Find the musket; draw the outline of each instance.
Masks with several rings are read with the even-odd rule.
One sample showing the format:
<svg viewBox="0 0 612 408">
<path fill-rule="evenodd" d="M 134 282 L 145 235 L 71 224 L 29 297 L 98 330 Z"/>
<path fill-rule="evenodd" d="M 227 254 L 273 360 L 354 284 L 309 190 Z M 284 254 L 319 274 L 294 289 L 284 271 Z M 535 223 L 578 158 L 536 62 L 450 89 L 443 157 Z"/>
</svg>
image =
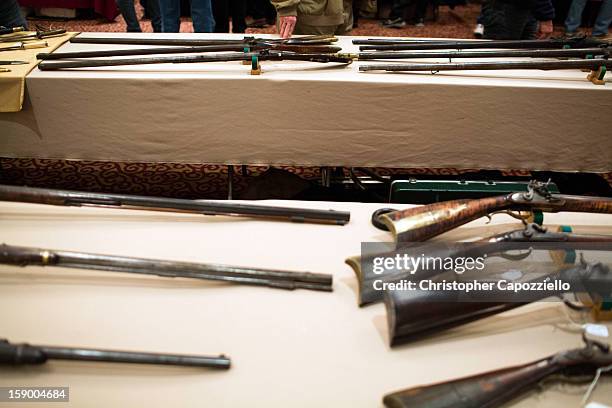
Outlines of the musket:
<svg viewBox="0 0 612 408">
<path fill-rule="evenodd" d="M 426 240 L 451 230 L 481 217 L 498 212 L 524 211 L 563 212 L 612 213 L 612 198 L 551 194 L 548 190 L 546 183 L 530 181 L 527 192 L 509 194 L 474 200 L 461 199 L 430 204 L 381 215 L 380 219 L 394 235 L 396 242 L 417 242 Z"/>
<path fill-rule="evenodd" d="M 70 360 L 123 363 L 165 365 L 229 369 L 232 361 L 225 355 L 211 356 L 151 353 L 97 349 L 32 345 L 26 343 L 14 344 L 5 339 L 0 339 L 0 366 L 42 365 L 49 360 Z"/>
<path fill-rule="evenodd" d="M 39 31 L 29 34 L 25 34 L 12 36 L 8 36 L 0 38 L 0 42 L 7 42 L 26 41 L 38 39 L 42 39 L 52 37 L 60 36 L 66 33 L 66 29 L 55 29 L 53 30 Z"/>
<path fill-rule="evenodd" d="M 431 265 L 435 259 L 441 259 L 462 257 L 499 256 L 506 257 L 505 252 L 536 247 L 539 250 L 564 250 L 569 251 L 585 249 L 592 250 L 612 251 L 612 235 L 581 234 L 562 232 L 554 232 L 534 223 L 529 223 L 524 228 L 502 233 L 474 242 L 444 243 L 444 242 L 398 248 L 389 252 L 350 257 L 344 261 L 354 270 L 358 283 L 358 305 L 363 306 L 383 300 L 383 291 L 375 288 L 381 284 L 407 280 L 417 282 L 423 279 L 431 278 L 447 271 L 423 267 L 408 271 L 404 269 L 385 269 L 384 273 L 378 274 L 374 272 L 374 262 L 378 259 L 402 257 L 406 256 L 414 258 L 422 257 L 422 265 Z"/>
<path fill-rule="evenodd" d="M 611 55 L 608 47 L 596 47 L 594 48 L 586 48 L 576 49 L 572 48 L 564 49 L 548 49 L 496 50 L 478 50 L 474 51 L 470 50 L 466 51 L 459 50 L 425 51 L 411 51 L 403 52 L 391 51 L 387 52 L 383 51 L 377 52 L 362 52 L 355 54 L 348 54 L 359 60 L 413 59 L 442 58 L 512 58 L 516 57 L 541 58 L 573 58 L 602 57 L 607 58 Z"/>
<path fill-rule="evenodd" d="M 612 365 L 612 356 L 609 345 L 588 339 L 583 336 L 585 347 L 560 352 L 538 360 L 528 363 L 444 382 L 410 388 L 385 395 L 383 399 L 384 405 L 389 408 L 494 408 L 499 407 L 521 396 L 538 387 L 541 382 L 549 378 L 554 378 L 558 381 L 575 377 L 593 376 L 602 369 Z"/>
<path fill-rule="evenodd" d="M 26 61 L 20 61 L 16 60 L 12 61 L 6 61 L 0 60 L 0 65 L 24 65 L 29 63 Z"/>
<path fill-rule="evenodd" d="M 25 31 L 25 29 L 23 26 L 13 27 L 7 27 L 1 26 L 0 29 L 0 35 L 12 34 L 12 33 Z"/>
<path fill-rule="evenodd" d="M 387 37 L 385 38 L 354 39 L 352 40 L 352 44 L 357 45 L 378 45 L 401 44 L 415 44 L 438 43 L 445 43 L 452 40 L 446 39 L 434 39 L 412 38 L 408 39 L 404 38 L 391 38 Z M 473 40 L 476 41 L 487 41 L 485 40 Z"/>
<path fill-rule="evenodd" d="M 44 41 L 40 41 L 42 42 L 35 42 L 29 43 L 19 42 L 15 44 L 8 46 L 2 46 L 0 47 L 0 51 L 8 51 L 21 50 L 37 48 L 44 48 L 48 46 L 48 43 Z"/>
<path fill-rule="evenodd" d="M 224 45 L 240 45 L 244 47 L 256 46 L 262 43 L 272 43 L 290 45 L 326 45 L 337 41 L 336 37 L 332 35 L 317 35 L 297 37 L 293 37 L 288 39 L 272 38 L 259 38 L 248 36 L 241 39 L 207 39 L 185 38 L 133 38 L 111 37 L 82 37 L 81 35 L 71 38 L 70 42 L 74 43 L 93 44 L 143 45 L 174 46 L 201 46 Z"/>
<path fill-rule="evenodd" d="M 321 210 L 231 203 L 200 200 L 179 199 L 117 194 L 96 193 L 4 185 L 0 185 L 0 201 L 21 202 L 65 206 L 92 206 L 143 210 L 187 213 L 209 215 L 227 215 L 283 219 L 295 222 L 333 223 L 339 225 L 343 225 L 350 221 L 350 212 L 329 210 Z"/>
<path fill-rule="evenodd" d="M 607 69 L 612 68 L 612 60 L 596 58 L 592 59 L 574 59 L 555 61 L 546 60 L 536 61 L 506 61 L 484 62 L 435 63 L 415 63 L 393 64 L 361 65 L 359 68 L 359 72 L 372 71 L 384 71 L 393 72 L 416 71 L 429 71 L 433 73 L 441 71 L 487 70 L 515 70 L 522 69 L 549 70 L 578 69 L 585 69 L 595 71 L 603 67 Z"/>
<path fill-rule="evenodd" d="M 470 40 L 429 41 L 415 42 L 413 40 L 391 40 L 382 44 L 363 45 L 359 47 L 361 51 L 381 50 L 388 51 L 428 50 L 445 49 L 482 49 L 487 48 L 491 49 L 495 48 L 500 49 L 521 49 L 530 48 L 534 49 L 551 48 L 590 48 L 610 45 L 609 41 L 583 37 L 575 37 L 573 38 L 558 38 L 538 40 Z"/>
<path fill-rule="evenodd" d="M 166 47 L 135 49 L 123 49 L 92 51 L 61 52 L 45 53 L 41 53 L 37 54 L 37 58 L 41 60 L 75 59 L 142 55 L 171 54 L 186 54 L 214 52 L 245 52 L 245 47 L 242 45 L 204 45 L 206 46 L 184 47 Z M 289 51 L 302 54 L 317 53 L 327 53 L 331 54 L 339 51 L 343 48 L 337 46 L 301 45 L 297 45 L 277 43 L 261 43 L 246 49 L 249 51 L 266 50 L 285 51 Z"/>
<path fill-rule="evenodd" d="M 16 246 L 0 244 L 0 264 L 15 265 L 21 267 L 37 265 L 41 266 L 62 267 L 110 272 L 114 272 L 149 275 L 174 278 L 186 278 L 219 281 L 292 290 L 298 288 L 315 290 L 332 291 L 332 275 L 304 272 L 293 272 L 278 270 L 234 266 L 215 264 L 192 263 L 164 260 L 117 256 L 68 251 Z"/>
<path fill-rule="evenodd" d="M 531 290 L 517 297 L 514 293 L 497 289 L 489 290 L 476 290 L 466 293 L 455 290 L 388 290 L 383 294 L 387 317 L 390 345 L 394 346 L 421 339 L 440 332 L 524 306 L 528 304 L 551 297 L 562 297 L 567 291 L 560 286 L 542 290 Z M 571 291 L 588 294 L 595 302 L 612 298 L 612 275 L 609 266 L 599 263 L 586 263 L 582 259 L 578 265 L 564 268 L 523 283 L 530 285 L 545 282 L 553 282 L 568 283 Z M 564 303 L 571 308 L 582 308 L 568 302 Z"/>
<path fill-rule="evenodd" d="M 261 61 L 277 61 L 290 60 L 305 61 L 323 63 L 333 63 L 350 64 L 353 59 L 333 54 L 323 54 L 303 53 L 305 54 L 281 51 L 263 50 L 259 52 L 193 55 L 181 56 L 167 56 L 144 58 L 133 58 L 101 60 L 97 59 L 86 60 L 76 60 L 52 62 L 42 61 L 38 67 L 42 70 L 53 70 L 74 68 L 134 65 L 156 64 L 173 63 L 194 63 L 215 62 L 246 61 L 250 62 L 255 58 Z"/>
</svg>

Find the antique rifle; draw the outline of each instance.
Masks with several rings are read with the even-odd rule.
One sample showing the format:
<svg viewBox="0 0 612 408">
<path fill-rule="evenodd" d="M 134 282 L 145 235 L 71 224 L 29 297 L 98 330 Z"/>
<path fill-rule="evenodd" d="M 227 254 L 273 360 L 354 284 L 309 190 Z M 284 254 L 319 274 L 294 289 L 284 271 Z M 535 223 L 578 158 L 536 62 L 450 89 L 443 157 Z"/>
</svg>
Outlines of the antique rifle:
<svg viewBox="0 0 612 408">
<path fill-rule="evenodd" d="M 359 67 L 359 72 L 374 71 L 403 72 L 406 71 L 428 71 L 434 73 L 441 71 L 487 70 L 513 70 L 522 69 L 549 70 L 582 69 L 595 71 L 603 67 L 607 69 L 612 68 L 612 60 L 596 58 L 592 59 L 573 59 L 554 61 L 547 60 L 521 61 L 470 62 L 448 63 L 415 63 L 391 64 L 363 65 Z"/>
<path fill-rule="evenodd" d="M 587 263 L 582 260 L 579 265 L 564 268 L 523 283 L 528 287 L 534 284 L 536 289 L 540 283 L 552 282 L 553 287 L 544 286 L 537 290 L 530 290 L 525 294 L 518 296 L 513 292 L 497 288 L 490 290 L 475 290 L 468 293 L 452 289 L 451 284 L 457 280 L 445 280 L 440 283 L 451 287 L 447 290 L 432 290 L 428 289 L 412 290 L 386 290 L 384 296 L 389 333 L 390 345 L 394 346 L 416 340 L 453 328 L 551 297 L 561 297 L 567 292 L 561 284 L 568 283 L 571 291 L 588 294 L 595 303 L 612 298 L 612 274 L 609 267 L 601 263 Z M 564 300 L 567 307 L 579 309 L 584 308 Z"/>
<path fill-rule="evenodd" d="M 38 39 L 42 39 L 52 37 L 60 36 L 66 33 L 66 29 L 55 29 L 53 30 L 46 30 L 44 31 L 40 30 L 30 34 L 25 34 L 12 36 L 8 36 L 0 38 L 0 42 L 20 42 Z"/>
<path fill-rule="evenodd" d="M 340 225 L 346 224 L 350 219 L 350 213 L 342 211 L 295 208 L 221 202 L 141 196 L 118 194 L 95 193 L 4 185 L 0 185 L 0 201 L 21 202 L 65 206 L 93 206 L 117 208 L 172 212 L 179 212 L 208 215 L 228 215 L 282 219 L 297 222 L 333 223 Z"/>
<path fill-rule="evenodd" d="M 360 46 L 360 51 L 369 51 L 373 50 L 388 51 L 394 51 L 452 49 L 522 49 L 529 48 L 533 49 L 552 48 L 590 48 L 610 45 L 609 41 L 583 37 L 576 37 L 574 38 L 559 38 L 539 40 L 465 40 L 455 41 L 451 40 L 445 41 L 422 41 L 416 42 L 413 40 L 391 40 L 385 41 L 373 40 L 367 45 Z"/>
<path fill-rule="evenodd" d="M 14 344 L 5 339 L 0 339 L 0 366 L 42 365 L 49 360 L 72 360 L 140 364 L 148 364 L 216 368 L 221 369 L 229 369 L 232 361 L 223 355 L 217 357 L 209 356 L 173 354 L 150 353 L 82 348 L 63 347 L 32 345 L 26 343 Z"/>
<path fill-rule="evenodd" d="M 8 27 L 0 26 L 0 35 L 4 35 L 13 33 L 25 31 L 25 29 L 23 26 L 13 27 Z"/>
<path fill-rule="evenodd" d="M 151 275 L 174 278 L 176 277 L 219 281 L 292 290 L 298 288 L 315 290 L 332 291 L 332 275 L 303 272 L 291 272 L 278 270 L 231 266 L 226 265 L 194 263 L 117 256 L 16 246 L 1 244 L 0 249 L 0 264 L 7 264 L 23 267 L 32 265 L 62 267 L 101 271 Z"/>
<path fill-rule="evenodd" d="M 564 232 L 552 232 L 537 224 L 531 223 L 524 228 L 503 233 L 474 242 L 444 243 L 435 243 L 397 248 L 393 251 L 362 256 L 349 257 L 344 261 L 354 270 L 358 283 L 358 306 L 363 306 L 383 300 L 384 291 L 376 289 L 382 284 L 407 280 L 416 282 L 433 277 L 447 271 L 423 267 L 434 263 L 436 259 L 464 257 L 478 257 L 505 256 L 506 251 L 536 248 L 540 250 L 595 250 L 612 251 L 612 236 L 605 235 L 580 234 Z M 422 263 L 417 269 L 408 271 L 404 269 L 385 269 L 384 273 L 378 274 L 374 272 L 374 263 L 377 259 L 386 258 L 395 258 L 402 257 L 422 258 Z"/>
<path fill-rule="evenodd" d="M 19 60 L 13 61 L 6 61 L 0 60 L 0 65 L 24 65 L 29 63 L 26 61 L 17 61 Z"/>
<path fill-rule="evenodd" d="M 48 43 L 44 41 L 40 41 L 42 42 L 35 42 L 29 43 L 19 42 L 15 44 L 8 46 L 0 46 L 0 51 L 8 51 L 21 50 L 37 48 L 44 48 L 48 46 Z"/>
<path fill-rule="evenodd" d="M 612 354 L 607 344 L 587 339 L 583 337 L 585 342 L 585 347 L 565 351 L 528 363 L 444 382 L 401 390 L 384 396 L 383 402 L 386 407 L 391 408 L 492 408 L 503 406 L 508 402 L 538 387 L 541 382 L 549 378 L 564 379 L 592 376 L 602 372 L 601 370 L 612 365 Z"/>
<path fill-rule="evenodd" d="M 245 52 L 245 47 L 242 45 L 205 45 L 207 46 L 184 47 L 165 47 L 138 49 L 124 49 L 93 51 L 62 52 L 46 53 L 41 53 L 37 54 L 37 58 L 41 60 L 75 59 L 142 55 L 171 54 L 186 54 L 216 52 Z M 324 46 L 296 45 L 277 43 L 262 43 L 255 46 L 247 48 L 247 51 L 267 50 L 284 51 L 289 51 L 301 54 L 321 53 L 332 54 L 341 50 L 341 47 L 322 45 Z"/>
<path fill-rule="evenodd" d="M 528 192 L 510 194 L 474 200 L 455 200 L 430 204 L 381 215 L 380 219 L 393 234 L 397 242 L 417 242 L 426 240 L 451 230 L 483 216 L 498 212 L 524 211 L 567 212 L 612 213 L 612 198 L 565 195 L 561 194 L 550 194 L 546 183 L 531 181 L 528 187 Z"/>
<path fill-rule="evenodd" d="M 111 37 L 85 37 L 78 35 L 69 41 L 73 43 L 95 44 L 144 45 L 173 46 L 199 46 L 228 45 L 239 45 L 243 47 L 249 47 L 256 46 L 260 44 L 269 44 L 273 43 L 277 44 L 294 45 L 327 45 L 337 41 L 336 36 L 324 35 L 318 35 L 294 37 L 288 39 L 272 38 L 259 38 L 248 36 L 241 39 L 208 39 L 186 38 L 133 38 Z"/>
<path fill-rule="evenodd" d="M 575 58 L 602 57 L 609 58 L 610 54 L 610 48 L 602 48 L 594 47 L 596 48 L 572 49 L 574 48 L 562 49 L 551 49 L 487 50 L 463 51 L 459 50 L 425 51 L 415 51 L 399 52 L 393 51 L 387 52 L 383 51 L 375 52 L 362 52 L 355 54 L 348 54 L 359 60 L 412 59 L 443 58 L 512 58 L 516 57 L 543 58 Z"/>
<path fill-rule="evenodd" d="M 332 53 L 332 54 L 297 53 L 281 51 L 263 50 L 258 52 L 215 54 L 164 56 L 159 57 L 141 58 L 110 59 L 104 60 L 96 59 L 72 60 L 66 61 L 48 62 L 44 61 L 39 64 L 39 69 L 44 70 L 53 70 L 73 68 L 116 66 L 152 64 L 177 63 L 229 62 L 230 61 L 245 61 L 252 62 L 253 58 L 262 61 L 266 61 L 270 60 L 275 61 L 292 60 L 325 63 L 333 63 L 350 64 L 352 59 Z"/>
</svg>

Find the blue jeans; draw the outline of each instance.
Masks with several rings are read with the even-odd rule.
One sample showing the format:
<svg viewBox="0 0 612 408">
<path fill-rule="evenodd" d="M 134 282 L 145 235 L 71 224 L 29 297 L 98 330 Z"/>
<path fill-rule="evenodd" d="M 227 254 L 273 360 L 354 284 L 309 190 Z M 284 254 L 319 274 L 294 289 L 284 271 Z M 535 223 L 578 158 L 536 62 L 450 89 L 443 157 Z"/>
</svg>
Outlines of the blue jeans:
<svg viewBox="0 0 612 408">
<path fill-rule="evenodd" d="M 211 0 L 191 0 L 191 16 L 192 16 L 194 32 L 200 32 L 211 33 L 214 31 L 215 23 L 212 12 Z M 162 19 L 162 28 L 163 32 L 172 32 L 177 33 L 180 29 L 180 0 L 160 0 Z"/>
<path fill-rule="evenodd" d="M 17 0 L 0 0 L 0 26 L 11 28 L 22 26 L 27 29 L 27 22 L 22 14 Z"/>
<path fill-rule="evenodd" d="M 592 35 L 606 35 L 611 22 L 612 22 L 612 0 L 603 0 L 602 4 L 592 31 Z M 571 33 L 575 32 L 581 24 L 582 14 L 588 0 L 573 0 L 570 7 L 565 23 L 566 32 Z"/>
<path fill-rule="evenodd" d="M 127 32 L 140 32 L 142 31 L 136 14 L 133 0 L 116 0 L 117 5 L 127 25 Z M 154 32 L 161 32 L 162 30 L 159 0 L 148 0 L 147 5 L 147 9 L 150 14 L 152 24 Z"/>
</svg>

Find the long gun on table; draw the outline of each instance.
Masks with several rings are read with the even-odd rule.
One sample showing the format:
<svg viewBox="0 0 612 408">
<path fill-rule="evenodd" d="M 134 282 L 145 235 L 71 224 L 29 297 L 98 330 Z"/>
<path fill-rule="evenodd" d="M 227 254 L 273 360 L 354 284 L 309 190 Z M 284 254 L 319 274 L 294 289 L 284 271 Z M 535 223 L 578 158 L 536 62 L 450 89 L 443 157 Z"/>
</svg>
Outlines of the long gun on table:
<svg viewBox="0 0 612 408">
<path fill-rule="evenodd" d="M 324 35 L 318 35 L 294 37 L 288 39 L 274 38 L 259 38 L 248 36 L 241 39 L 208 39 L 186 38 L 134 38 L 112 37 L 88 37 L 79 35 L 70 39 L 70 43 L 93 44 L 141 45 L 170 46 L 190 46 L 239 45 L 243 47 L 250 47 L 262 44 L 306 45 L 327 45 L 337 41 L 336 36 Z"/>
<path fill-rule="evenodd" d="M 498 256 L 505 256 L 504 252 L 511 250 L 529 249 L 536 245 L 538 250 L 559 250 L 566 247 L 572 250 L 586 249 L 593 250 L 612 250 L 612 236 L 606 235 L 582 234 L 563 232 L 552 232 L 532 222 L 524 228 L 506 232 L 474 242 L 466 242 L 450 244 L 438 243 L 414 246 L 398 249 L 392 252 L 380 253 L 359 257 L 348 257 L 345 262 L 355 271 L 358 282 L 358 302 L 359 306 L 382 301 L 384 292 L 379 288 L 384 284 L 407 280 L 417 282 L 445 272 L 434 268 L 427 268 L 426 265 L 434 265 L 436 260 L 461 257 Z M 388 258 L 394 259 L 399 256 L 401 258 L 408 257 L 413 259 L 422 258 L 418 268 L 407 271 L 406 269 L 385 269 L 384 273 L 377 274 L 374 270 L 374 263 L 378 260 Z"/>
<path fill-rule="evenodd" d="M 172 354 L 151 353 L 82 348 L 31 345 L 26 343 L 14 344 L 5 339 L 0 339 L 0 366 L 42 365 L 49 360 L 70 360 L 123 363 L 165 365 L 214 368 L 221 369 L 229 369 L 232 361 L 223 355 L 215 357 L 211 356 Z"/>
<path fill-rule="evenodd" d="M 219 281 L 292 290 L 297 288 L 326 291 L 332 291 L 332 275 L 303 272 L 293 272 L 278 270 L 231 266 L 227 265 L 195 263 L 105 255 L 27 247 L 13 246 L 2 244 L 0 248 L 0 264 L 16 265 L 22 267 L 35 265 L 42 266 L 62 267 L 102 271 L 150 275 L 175 278 L 174 277 Z"/>
<path fill-rule="evenodd" d="M 99 67 L 112 66 L 137 65 L 175 63 L 193 63 L 216 62 L 243 61 L 251 62 L 255 59 L 261 61 L 266 61 L 270 60 L 275 61 L 292 60 L 325 63 L 333 63 L 350 64 L 352 59 L 338 54 L 297 53 L 282 51 L 262 50 L 264 51 L 258 52 L 215 54 L 208 54 L 180 56 L 167 56 L 144 58 L 109 59 L 105 60 L 91 59 L 51 62 L 42 61 L 39 65 L 39 69 L 44 70 L 53 70 L 73 68 Z"/>
<path fill-rule="evenodd" d="M 597 58 L 591 59 L 574 59 L 555 61 L 546 60 L 522 61 L 469 62 L 441 63 L 414 63 L 392 64 L 363 65 L 359 67 L 359 72 L 374 71 L 381 71 L 394 72 L 425 71 L 435 73 L 441 71 L 489 70 L 520 70 L 524 69 L 547 70 L 581 69 L 593 71 L 597 71 L 603 69 L 607 70 L 612 68 L 612 60 Z"/>
<path fill-rule="evenodd" d="M 449 231 L 476 219 L 498 212 L 524 211 L 565 212 L 612 213 L 612 198 L 552 194 L 548 191 L 546 183 L 531 181 L 528 187 L 528 192 L 510 194 L 474 200 L 466 200 L 462 199 L 435 203 L 381 215 L 380 219 L 393 234 L 397 242 L 417 242 L 426 240 Z"/>
<path fill-rule="evenodd" d="M 470 50 L 466 51 L 460 50 L 422 51 L 411 51 L 401 52 L 393 51 L 363 52 L 355 54 L 348 54 L 361 61 L 368 60 L 411 59 L 446 58 L 450 59 L 457 58 L 513 58 L 517 57 L 524 58 L 591 58 L 596 57 L 605 58 L 609 58 L 610 54 L 610 49 L 606 47 L 594 48 L 543 49 L 495 50 Z"/>
<path fill-rule="evenodd" d="M 95 193 L 4 185 L 0 185 L 0 201 L 21 202 L 65 206 L 93 206 L 144 210 L 187 213 L 209 215 L 228 215 L 282 219 L 297 222 L 333 223 L 340 225 L 346 224 L 350 219 L 350 213 L 342 211 L 295 208 L 232 203 L 142 196 L 118 194 Z"/>
<path fill-rule="evenodd" d="M 245 45 L 209 45 L 189 47 L 162 47 L 138 49 L 123 49 L 92 51 L 63 52 L 43 53 L 37 54 L 37 59 L 44 60 L 76 59 L 143 55 L 174 54 L 186 54 L 216 52 L 245 52 Z M 269 50 L 282 51 L 288 51 L 303 54 L 321 53 L 326 54 L 331 54 L 340 51 L 341 47 L 322 45 L 297 45 L 278 43 L 261 43 L 247 48 L 247 51 Z"/>
<path fill-rule="evenodd" d="M 525 287 L 534 289 L 517 297 L 514 292 L 498 287 L 496 281 L 494 290 L 474 290 L 466 293 L 454 288 L 455 280 L 438 282 L 446 290 L 432 290 L 438 287 L 429 283 L 420 290 L 386 290 L 384 295 L 390 343 L 393 346 L 416 340 L 453 328 L 526 305 L 550 297 L 559 297 L 569 292 L 588 294 L 594 305 L 612 297 L 612 274 L 609 267 L 600 263 L 589 264 L 581 260 L 580 264 L 572 267 L 566 267 L 556 272 L 521 283 Z M 567 306 L 573 308 L 582 308 L 566 301 Z M 570 289 L 564 288 L 565 283 Z"/>
<path fill-rule="evenodd" d="M 66 33 L 66 29 L 55 29 L 53 30 L 40 30 L 33 33 L 27 34 L 16 35 L 1 37 L 0 39 L 0 43 L 7 42 L 20 42 L 41 39 L 58 36 L 62 35 Z"/>
<path fill-rule="evenodd" d="M 361 44 L 368 43 L 360 46 L 360 51 L 370 51 L 374 50 L 385 51 L 406 51 L 410 50 L 414 51 L 448 49 L 532 49 L 555 48 L 591 48 L 611 45 L 609 41 L 583 37 L 577 37 L 575 38 L 567 38 L 536 40 L 486 40 L 482 41 L 464 40 L 451 40 L 447 41 L 439 40 L 429 41 L 399 40 L 359 40 Z"/>
<path fill-rule="evenodd" d="M 0 46 L 0 51 L 10 51 L 30 49 L 37 48 L 44 48 L 48 46 L 47 42 L 42 41 L 40 42 L 34 42 L 30 43 L 20 42 L 10 45 L 6 46 Z"/>
<path fill-rule="evenodd" d="M 25 31 L 25 29 L 23 26 L 13 27 L 8 27 L 0 26 L 0 35 L 12 34 L 12 33 Z"/>
<path fill-rule="evenodd" d="M 585 347 L 561 352 L 552 355 L 529 363 L 501 369 L 445 382 L 411 388 L 395 392 L 384 396 L 383 403 L 387 408 L 494 408 L 499 407 L 539 387 L 541 382 L 549 378 L 567 378 L 592 376 L 602 372 L 601 370 L 612 365 L 612 354 L 607 344 L 585 339 Z"/>
</svg>

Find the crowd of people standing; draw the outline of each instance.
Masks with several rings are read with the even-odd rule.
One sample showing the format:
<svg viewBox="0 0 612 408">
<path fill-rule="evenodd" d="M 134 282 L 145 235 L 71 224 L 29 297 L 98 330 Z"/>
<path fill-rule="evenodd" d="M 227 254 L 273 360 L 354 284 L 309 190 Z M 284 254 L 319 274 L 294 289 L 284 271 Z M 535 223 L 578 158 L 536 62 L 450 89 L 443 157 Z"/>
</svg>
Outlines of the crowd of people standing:
<svg viewBox="0 0 612 408">
<path fill-rule="evenodd" d="M 370 15 L 376 8 L 376 0 L 189 0 L 194 32 L 244 33 L 247 27 L 246 20 L 247 13 L 252 17 L 251 26 L 258 27 L 268 24 L 276 24 L 280 37 L 287 38 L 294 34 L 345 34 L 352 29 L 354 13 L 360 13 L 359 7 L 365 7 Z M 555 14 L 553 0 L 482 0 L 482 9 L 475 32 L 476 36 L 491 39 L 532 39 L 549 37 L 553 32 L 553 21 Z M 154 32 L 180 32 L 181 0 L 140 0 L 151 20 Z M 401 28 L 407 25 L 406 18 L 409 6 L 415 6 L 414 24 L 421 27 L 424 23 L 426 12 L 432 0 L 392 0 L 390 17 L 381 23 L 384 28 Z M 9 27 L 22 25 L 26 27 L 27 23 L 20 11 L 18 0 L 0 0 L 0 25 Z M 612 22 L 612 0 L 602 0 L 592 32 L 593 37 L 608 37 L 609 27 Z M 572 0 L 565 22 L 566 36 L 582 35 L 577 31 L 582 21 L 582 15 L 588 0 Z M 128 32 L 140 32 L 141 28 L 135 9 L 134 0 L 115 0 L 126 22 Z M 466 2 L 447 0 L 445 4 L 454 4 Z"/>
</svg>

